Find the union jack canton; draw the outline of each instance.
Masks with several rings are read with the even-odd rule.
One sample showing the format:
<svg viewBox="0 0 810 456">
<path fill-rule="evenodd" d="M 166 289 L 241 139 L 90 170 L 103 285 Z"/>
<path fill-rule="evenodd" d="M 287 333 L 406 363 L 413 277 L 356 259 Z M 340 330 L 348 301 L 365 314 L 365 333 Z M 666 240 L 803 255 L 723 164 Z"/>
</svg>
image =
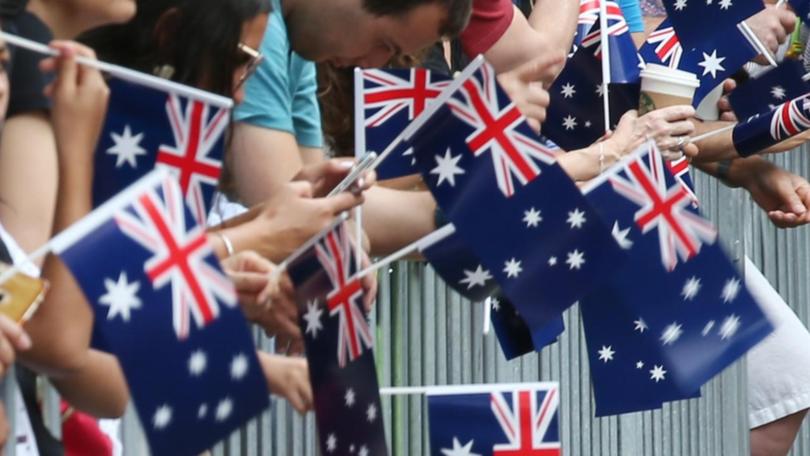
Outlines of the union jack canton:
<svg viewBox="0 0 810 456">
<path fill-rule="evenodd" d="M 803 95 L 782 104 L 770 113 L 758 115 L 736 125 L 732 134 L 735 147 L 740 156 L 745 157 L 759 153 L 776 144 L 810 129 L 810 95 Z"/>
<path fill-rule="evenodd" d="M 562 454 L 559 436 L 559 391 L 556 383 L 527 383 L 523 384 L 501 385 L 496 384 L 444 387 L 428 394 L 428 403 L 430 426 L 431 455 L 438 456 L 451 455 L 510 456 L 558 456 Z"/>
</svg>

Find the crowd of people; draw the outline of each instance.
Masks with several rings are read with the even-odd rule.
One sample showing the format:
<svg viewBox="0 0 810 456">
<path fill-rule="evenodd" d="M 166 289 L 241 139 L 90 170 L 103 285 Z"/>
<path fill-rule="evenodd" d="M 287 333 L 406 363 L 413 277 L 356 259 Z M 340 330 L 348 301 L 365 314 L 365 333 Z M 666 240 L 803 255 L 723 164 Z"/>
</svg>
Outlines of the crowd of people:
<svg viewBox="0 0 810 456">
<path fill-rule="evenodd" d="M 14 364 L 25 396 L 35 395 L 35 377 L 46 376 L 71 408 L 101 419 L 121 417 L 130 398 L 117 358 L 91 346 L 94 315 L 75 279 L 57 256 L 49 256 L 40 264 L 27 263 L 26 255 L 93 210 L 92 189 L 96 148 L 109 96 L 104 74 L 76 62 L 79 56 L 114 63 L 231 98 L 237 103 L 228 134 L 225 169 L 207 237 L 236 287 L 245 317 L 275 339 L 281 354 L 258 352 L 269 390 L 305 414 L 313 403 L 298 321 L 298 311 L 288 276 L 270 274 L 284 258 L 347 210 L 362 206 L 366 253 L 370 256 L 386 255 L 436 230 L 437 205 L 416 177 L 378 183 L 372 172 L 350 191 L 328 196 L 331 189 L 352 170 L 353 154 L 351 68 L 420 65 L 451 75 L 481 53 L 496 70 L 500 84 L 539 133 L 545 120 L 549 86 L 565 65 L 579 16 L 580 0 L 535 0 L 528 16 L 509 0 L 0 0 L 2 30 L 50 45 L 59 55 L 47 58 L 6 45 L 0 49 L 0 105 L 4 120 L 0 142 L 0 259 L 48 280 L 51 288 L 37 312 L 22 325 L 0 314 L 0 367 L 4 373 Z M 721 119 L 699 122 L 691 105 L 668 107 L 641 115 L 629 110 L 599 144 L 559 155 L 559 164 L 577 183 L 590 180 L 652 138 L 669 159 L 687 155 L 696 168 L 734 187 L 743 187 L 779 228 L 796 227 L 810 222 L 810 186 L 805 178 L 781 169 L 760 155 L 739 159 L 727 135 L 692 144 L 690 137 L 736 121 L 725 97 L 720 100 Z M 758 283 L 760 302 L 776 325 L 776 332 L 749 354 L 749 413 L 752 455 L 786 455 L 810 406 L 810 333 L 767 283 Z M 786 6 L 770 5 L 747 21 L 762 42 L 776 53 L 797 26 L 794 13 Z M 621 7 L 639 45 L 666 15 L 659 0 L 620 0 Z M 60 454 L 60 444 L 46 434 L 36 400 L 27 396 L 28 416 L 36 432 L 39 454 Z M 372 274 L 364 280 L 367 309 L 373 307 L 377 284 Z M 767 152 L 789 151 L 808 139 L 801 134 Z M 725 82 L 726 93 L 734 89 L 734 81 Z M 15 442 L 6 426 L 6 442 Z"/>
</svg>

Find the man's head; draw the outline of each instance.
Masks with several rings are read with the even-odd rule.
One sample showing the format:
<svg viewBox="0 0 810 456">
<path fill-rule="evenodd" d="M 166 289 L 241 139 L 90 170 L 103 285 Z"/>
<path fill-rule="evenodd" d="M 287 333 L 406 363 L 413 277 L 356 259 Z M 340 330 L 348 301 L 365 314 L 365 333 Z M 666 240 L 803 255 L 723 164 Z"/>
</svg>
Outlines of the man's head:
<svg viewBox="0 0 810 456">
<path fill-rule="evenodd" d="M 457 36 L 466 25 L 472 9 L 472 0 L 285 0 L 285 19 L 293 49 L 306 59 L 321 62 L 328 61 L 338 66 L 353 66 L 370 67 L 381 66 L 396 54 L 415 53 L 443 37 Z"/>
</svg>

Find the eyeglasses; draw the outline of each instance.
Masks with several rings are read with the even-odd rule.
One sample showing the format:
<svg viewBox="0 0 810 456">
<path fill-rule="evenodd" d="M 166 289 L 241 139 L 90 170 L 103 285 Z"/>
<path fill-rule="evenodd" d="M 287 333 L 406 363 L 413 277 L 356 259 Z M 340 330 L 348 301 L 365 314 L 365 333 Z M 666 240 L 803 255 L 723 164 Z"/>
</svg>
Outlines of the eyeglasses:
<svg viewBox="0 0 810 456">
<path fill-rule="evenodd" d="M 238 46 L 239 51 L 243 53 L 245 57 L 245 61 L 242 65 L 246 65 L 246 69 L 240 78 L 234 90 L 238 90 L 257 70 L 264 58 L 262 53 L 240 42 Z"/>
</svg>

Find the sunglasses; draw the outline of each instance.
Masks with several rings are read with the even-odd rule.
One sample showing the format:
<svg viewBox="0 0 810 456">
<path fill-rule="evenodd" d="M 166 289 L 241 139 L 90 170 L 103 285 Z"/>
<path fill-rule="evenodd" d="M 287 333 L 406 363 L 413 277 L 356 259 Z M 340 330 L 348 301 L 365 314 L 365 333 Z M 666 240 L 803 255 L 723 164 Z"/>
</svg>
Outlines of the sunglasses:
<svg viewBox="0 0 810 456">
<path fill-rule="evenodd" d="M 239 51 L 245 56 L 242 65 L 246 65 L 246 69 L 240 78 L 235 88 L 236 91 L 244 85 L 244 84 L 257 70 L 264 58 L 262 53 L 240 42 L 238 46 Z"/>
</svg>

